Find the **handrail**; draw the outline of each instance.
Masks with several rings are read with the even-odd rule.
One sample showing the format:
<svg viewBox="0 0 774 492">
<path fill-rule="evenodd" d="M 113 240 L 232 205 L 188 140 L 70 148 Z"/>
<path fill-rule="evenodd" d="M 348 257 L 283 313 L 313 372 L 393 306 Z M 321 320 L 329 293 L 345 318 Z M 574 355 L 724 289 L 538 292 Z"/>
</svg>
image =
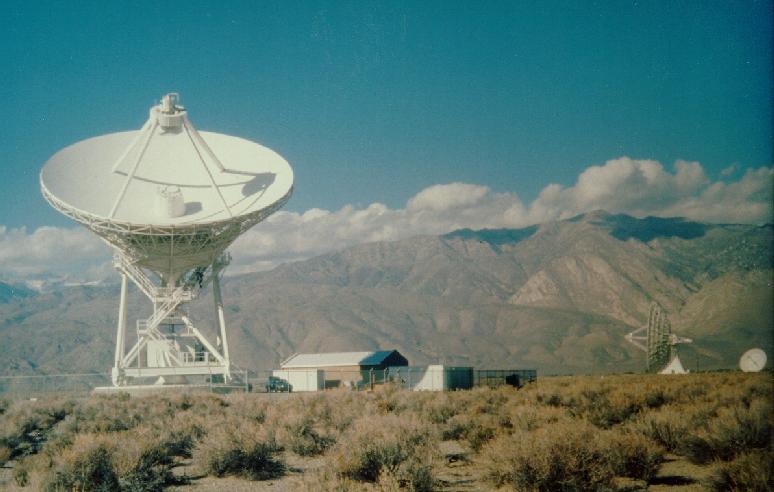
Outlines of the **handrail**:
<svg viewBox="0 0 774 492">
<path fill-rule="evenodd" d="M 143 292 L 146 296 L 152 300 L 160 296 L 159 290 L 142 269 L 133 264 L 121 253 L 116 253 L 114 256 L 114 266 L 130 277 L 133 281 Z"/>
</svg>

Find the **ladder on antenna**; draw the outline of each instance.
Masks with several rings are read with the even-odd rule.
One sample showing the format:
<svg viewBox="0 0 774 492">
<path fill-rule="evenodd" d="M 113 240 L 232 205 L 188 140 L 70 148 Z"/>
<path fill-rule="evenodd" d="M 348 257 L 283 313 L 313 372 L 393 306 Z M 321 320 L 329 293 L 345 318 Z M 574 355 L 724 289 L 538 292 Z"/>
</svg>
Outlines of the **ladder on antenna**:
<svg viewBox="0 0 774 492">
<path fill-rule="evenodd" d="M 115 252 L 113 259 L 114 267 L 122 273 L 126 274 L 149 299 L 153 300 L 161 296 L 159 290 L 141 268 L 135 266 L 127 256 L 119 252 Z"/>
</svg>

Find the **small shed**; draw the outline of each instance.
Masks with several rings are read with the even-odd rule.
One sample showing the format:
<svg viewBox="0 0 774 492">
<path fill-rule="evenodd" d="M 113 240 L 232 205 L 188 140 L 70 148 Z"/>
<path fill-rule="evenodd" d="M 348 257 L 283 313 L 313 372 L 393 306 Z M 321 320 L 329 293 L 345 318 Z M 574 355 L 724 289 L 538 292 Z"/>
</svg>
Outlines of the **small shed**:
<svg viewBox="0 0 774 492">
<path fill-rule="evenodd" d="M 424 366 L 392 367 L 389 372 L 391 381 L 398 384 L 403 388 L 415 391 L 444 391 L 470 389 L 474 386 L 474 371 L 472 367 L 455 367 L 439 365 Z"/>
<path fill-rule="evenodd" d="M 325 388 L 330 388 L 342 386 L 361 386 L 370 382 L 383 382 L 384 374 L 389 367 L 408 366 L 408 360 L 396 350 L 388 351 L 321 353 L 295 354 L 281 363 L 280 369 L 290 371 L 304 371 L 320 369 L 324 371 Z"/>
<path fill-rule="evenodd" d="M 272 371 L 273 376 L 281 379 L 287 382 L 290 386 L 289 390 L 295 392 L 302 392 L 317 391 L 324 388 L 324 371 L 317 369 L 307 369 L 285 370 L 281 369 Z"/>
</svg>

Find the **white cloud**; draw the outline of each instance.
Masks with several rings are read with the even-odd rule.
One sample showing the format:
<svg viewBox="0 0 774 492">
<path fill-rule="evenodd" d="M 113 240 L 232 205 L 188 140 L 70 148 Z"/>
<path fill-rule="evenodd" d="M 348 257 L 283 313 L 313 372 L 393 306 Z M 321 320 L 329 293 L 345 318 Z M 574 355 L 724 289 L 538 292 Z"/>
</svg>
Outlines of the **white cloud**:
<svg viewBox="0 0 774 492">
<path fill-rule="evenodd" d="M 638 216 L 682 216 L 695 220 L 720 223 L 764 223 L 772 221 L 772 168 L 750 169 L 739 181 L 711 183 L 699 162 L 677 161 L 670 173 L 660 162 L 622 157 L 598 166 L 591 166 L 581 173 L 573 186 L 547 185 L 530 205 L 526 207 L 515 193 L 496 193 L 484 186 L 462 183 L 435 185 L 424 189 L 408 200 L 405 208 L 391 209 L 377 202 L 361 210 L 348 206 L 333 212 L 315 210 L 304 213 L 281 212 L 246 233 L 232 247 L 235 261 L 231 268 L 232 274 L 262 269 L 287 261 L 306 258 L 360 243 L 399 239 L 422 234 L 441 234 L 462 228 L 519 227 L 564 218 L 599 209 Z"/>
<path fill-rule="evenodd" d="M 110 249 L 96 236 L 83 228 L 66 228 L 43 226 L 28 234 L 26 227 L 10 228 L 0 225 L 0 278 L 15 280 L 19 279 L 32 281 L 36 279 L 56 277 L 66 281 L 80 282 L 104 278 L 107 271 L 105 267 L 110 257 Z"/>
<path fill-rule="evenodd" d="M 538 198 L 530 207 L 530 219 L 535 222 L 548 219 L 565 218 L 584 212 L 597 209 L 631 214 L 637 216 L 683 216 L 697 221 L 716 222 L 763 223 L 772 221 L 772 168 L 749 169 L 738 182 L 710 182 L 699 162 L 676 161 L 673 173 L 666 171 L 662 165 L 655 161 L 622 158 L 606 162 L 603 166 L 591 166 L 581 173 L 575 185 L 567 188 L 551 184 L 543 190 Z"/>
<path fill-rule="evenodd" d="M 409 200 L 404 208 L 392 209 L 380 203 L 374 203 L 362 209 L 348 205 L 336 211 L 311 209 L 303 213 L 280 211 L 239 238 L 231 248 L 234 260 L 227 273 L 233 274 L 268 269 L 281 263 L 303 259 L 357 244 L 376 241 L 391 241 L 422 234 L 435 235 L 462 228 L 522 227 L 533 224 L 563 218 L 598 209 L 641 216 L 684 216 L 690 219 L 709 222 L 764 223 L 772 221 L 772 168 L 749 169 L 739 180 L 711 182 L 698 162 L 677 161 L 670 172 L 660 162 L 622 157 L 598 166 L 591 166 L 581 173 L 573 186 L 547 185 L 530 205 L 525 205 L 515 193 L 497 193 L 484 186 L 462 183 L 440 184 L 422 190 Z M 55 275 L 85 281 L 110 276 L 109 249 L 91 233 L 82 228 L 42 227 L 29 234 L 24 228 L 10 229 L 0 226 L 0 277 L 31 278 Z"/>
<path fill-rule="evenodd" d="M 484 186 L 462 183 L 451 183 L 431 186 L 421 191 L 407 202 L 407 210 L 412 211 L 428 210 L 437 212 L 451 209 L 468 208 L 477 204 L 489 193 L 489 189 Z"/>
<path fill-rule="evenodd" d="M 730 176 L 736 172 L 738 165 L 735 163 L 721 170 L 720 174 L 722 177 L 726 177 Z"/>
<path fill-rule="evenodd" d="M 634 160 L 626 157 L 609 161 L 601 166 L 591 166 L 581 173 L 575 186 L 564 188 L 554 185 L 549 185 L 532 205 L 536 211 L 544 211 L 550 214 L 547 218 L 558 218 L 567 217 L 580 212 L 598 209 L 632 213 L 636 215 L 653 214 L 655 210 L 659 210 L 695 193 L 707 184 L 708 180 L 701 165 L 696 162 L 678 161 L 675 165 L 675 174 L 668 173 L 660 162 L 648 160 Z"/>
</svg>

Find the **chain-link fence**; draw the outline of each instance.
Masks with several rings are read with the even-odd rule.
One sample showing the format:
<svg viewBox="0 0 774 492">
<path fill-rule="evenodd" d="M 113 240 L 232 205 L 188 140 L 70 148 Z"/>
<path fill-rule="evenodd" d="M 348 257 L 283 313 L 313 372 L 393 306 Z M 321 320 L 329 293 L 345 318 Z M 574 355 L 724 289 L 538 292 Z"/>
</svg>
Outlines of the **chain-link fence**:
<svg viewBox="0 0 774 492">
<path fill-rule="evenodd" d="M 232 371 L 232 381 L 224 382 L 221 376 L 207 377 L 199 381 L 180 381 L 178 385 L 167 381 L 163 388 L 170 389 L 200 390 L 221 393 L 233 391 L 242 391 L 258 393 L 281 393 L 319 391 L 341 388 L 357 391 L 372 390 L 381 385 L 394 384 L 406 390 L 448 391 L 469 389 L 479 386 L 491 387 L 505 385 L 520 387 L 537 379 L 536 370 L 487 370 L 462 367 L 434 366 L 392 366 L 385 369 L 337 368 L 319 368 L 264 371 L 238 370 Z M 82 373 L 77 374 L 20 375 L 0 376 L 0 395 L 7 397 L 31 398 L 43 395 L 61 394 L 71 396 L 87 395 L 97 388 L 113 389 L 110 373 Z M 160 387 L 149 382 L 142 388 L 150 391 Z"/>
<path fill-rule="evenodd" d="M 110 373 L 79 373 L 75 374 L 19 375 L 0 376 L 0 396 L 8 398 L 35 398 L 41 396 L 54 396 L 59 394 L 70 397 L 86 396 L 96 391 L 114 392 L 116 389 L 113 385 Z M 151 392 L 160 388 L 170 389 L 193 390 L 207 391 L 217 393 L 225 393 L 233 391 L 249 391 L 247 371 L 234 371 L 232 380 L 225 383 L 220 375 L 202 378 L 197 381 L 177 381 L 160 385 L 154 385 L 152 381 L 136 385 L 131 389 L 136 393 Z"/>
<path fill-rule="evenodd" d="M 110 373 L 82 373 L 78 374 L 19 375 L 7 376 L 0 376 L 0 394 L 7 396 L 14 396 L 30 398 L 42 395 L 48 395 L 61 394 L 70 396 L 87 395 L 96 387 L 111 385 Z"/>
<path fill-rule="evenodd" d="M 339 388 L 355 390 L 370 390 L 387 383 L 395 384 L 406 390 L 415 390 L 444 391 L 470 389 L 479 386 L 493 387 L 503 385 L 518 387 L 537 380 L 537 371 L 520 369 L 502 370 L 487 370 L 462 367 L 432 366 L 402 366 L 383 369 L 331 368 L 322 369 L 312 368 L 279 370 L 251 373 L 250 384 L 252 392 L 293 392 L 316 391 Z"/>
</svg>

